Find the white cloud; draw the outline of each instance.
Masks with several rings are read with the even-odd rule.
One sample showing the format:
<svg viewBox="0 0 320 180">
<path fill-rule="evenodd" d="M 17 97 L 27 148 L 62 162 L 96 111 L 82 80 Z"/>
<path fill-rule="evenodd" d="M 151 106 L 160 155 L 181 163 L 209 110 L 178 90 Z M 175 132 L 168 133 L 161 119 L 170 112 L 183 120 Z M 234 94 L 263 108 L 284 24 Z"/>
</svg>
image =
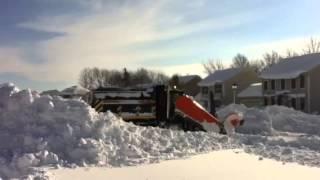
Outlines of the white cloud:
<svg viewBox="0 0 320 180">
<path fill-rule="evenodd" d="M 201 63 L 194 63 L 192 64 L 178 65 L 174 65 L 166 67 L 162 67 L 148 66 L 148 68 L 160 71 L 165 72 L 169 75 L 171 76 L 175 74 L 184 75 L 193 75 L 195 74 L 200 76 L 204 78 L 206 75 L 204 71 L 203 66 Z"/>
<path fill-rule="evenodd" d="M 299 54 L 302 54 L 304 49 L 306 48 L 310 40 L 311 36 L 309 37 L 296 37 L 284 39 L 281 39 L 273 41 L 261 42 L 263 43 L 258 43 L 244 47 L 239 51 L 247 55 L 248 57 L 257 59 L 262 57 L 263 54 L 268 53 L 274 51 L 278 52 L 281 55 L 286 55 L 288 50 L 296 52 Z M 320 37 L 320 36 L 315 34 L 313 37 Z"/>
<path fill-rule="evenodd" d="M 192 33 L 199 32 L 206 30 L 211 31 L 218 30 L 239 25 L 253 20 L 251 13 L 237 13 L 233 15 L 193 22 L 184 23 L 178 19 L 183 19 L 183 14 L 178 14 L 174 12 L 164 12 L 164 7 L 168 1 L 164 0 L 146 4 L 140 4 L 136 6 L 130 6 L 126 5 L 118 8 L 116 12 L 111 13 L 102 11 L 99 1 L 95 2 L 98 10 L 93 15 L 82 17 L 77 17 L 70 15 L 65 16 L 45 17 L 32 22 L 27 22 L 19 25 L 24 27 L 44 31 L 65 33 L 65 36 L 61 36 L 35 44 L 36 52 L 41 58 L 48 60 L 46 63 L 34 66 L 28 65 L 22 61 L 17 62 L 17 66 L 9 65 L 7 69 L 13 71 L 19 71 L 34 80 L 61 81 L 76 82 L 80 71 L 83 67 L 96 67 L 114 69 L 121 69 L 124 67 L 131 69 L 148 66 L 144 62 L 148 59 L 170 59 L 176 57 L 181 57 L 182 53 L 187 54 L 191 52 L 183 51 L 184 47 L 180 47 L 169 49 L 166 48 L 142 50 L 130 50 L 130 47 L 134 47 L 149 42 L 155 42 L 159 40 L 169 40 L 174 38 L 186 36 Z M 149 67 L 161 70 L 169 74 L 179 73 L 186 74 L 202 74 L 202 64 L 191 64 L 185 65 L 161 67 Z M 192 43 L 184 49 L 192 49 Z M 200 0 L 197 8 L 204 4 Z"/>
<path fill-rule="evenodd" d="M 20 49 L 16 48 L 0 47 L 0 60 L 1 64 L 0 68 L 0 72 L 4 73 L 11 72 L 19 72 L 22 68 L 25 72 L 29 72 L 33 69 L 31 65 L 28 64 L 21 59 L 22 53 Z"/>
<path fill-rule="evenodd" d="M 179 1 L 160 0 L 150 3 L 140 3 L 136 5 L 128 4 L 116 7 L 116 10 L 110 11 L 105 10 L 102 0 L 93 0 L 91 1 L 80 1 L 94 10 L 92 14 L 85 16 L 77 16 L 73 14 L 42 17 L 31 22 L 26 22 L 19 25 L 19 26 L 36 30 L 51 32 L 59 32 L 66 35 L 57 37 L 31 45 L 38 57 L 47 61 L 41 64 L 28 64 L 27 61 L 23 61 L 25 49 L 0 50 L 0 61 L 4 62 L 0 68 L 0 72 L 16 72 L 24 75 L 33 80 L 55 82 L 60 81 L 72 83 L 77 82 L 79 71 L 86 67 L 96 67 L 112 69 L 121 69 L 125 67 L 129 69 L 135 69 L 140 67 L 144 67 L 165 72 L 170 75 L 177 73 L 182 75 L 189 74 L 197 74 L 205 76 L 201 62 L 201 60 L 208 58 L 208 54 L 203 54 L 203 59 L 199 59 L 199 63 L 188 63 L 195 58 L 192 54 L 200 46 L 209 46 L 205 43 L 206 39 L 199 40 L 194 34 L 200 34 L 205 31 L 214 34 L 218 30 L 235 27 L 258 19 L 257 12 L 248 11 L 244 12 L 231 12 L 224 16 L 214 17 L 207 17 L 199 20 L 187 21 L 186 17 L 191 12 L 180 12 L 169 11 L 165 8 Z M 142 49 L 134 48 L 129 48 L 164 40 L 169 40 L 183 37 L 192 36 L 186 43 L 181 46 L 168 48 L 162 47 Z M 265 43 L 255 46 L 245 47 L 241 52 L 261 55 L 260 51 L 265 52 L 268 47 L 277 49 L 282 46 L 275 43 Z M 186 61 L 178 65 L 155 66 L 152 62 L 145 63 L 149 59 L 152 61 L 164 59 L 181 59 L 181 57 L 186 57 Z M 198 0 L 185 4 L 189 11 L 197 8 L 197 12 L 206 5 L 204 0 Z M 11 59 L 7 62 L 3 59 Z M 162 64 L 155 61 L 154 64 Z M 205 42 L 203 44 L 199 43 L 201 41 Z"/>
</svg>

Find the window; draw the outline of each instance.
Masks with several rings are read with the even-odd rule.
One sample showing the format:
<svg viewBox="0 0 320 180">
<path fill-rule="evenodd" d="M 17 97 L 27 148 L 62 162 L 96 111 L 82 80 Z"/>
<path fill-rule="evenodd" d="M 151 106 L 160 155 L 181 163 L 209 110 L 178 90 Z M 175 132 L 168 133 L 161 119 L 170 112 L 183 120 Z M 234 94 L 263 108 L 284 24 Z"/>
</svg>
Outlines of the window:
<svg viewBox="0 0 320 180">
<path fill-rule="evenodd" d="M 216 83 L 214 92 L 217 93 L 222 93 L 222 84 L 217 84 Z"/>
<path fill-rule="evenodd" d="M 296 88 L 296 81 L 297 80 L 293 79 L 291 81 L 291 88 L 294 89 Z"/>
<path fill-rule="evenodd" d="M 264 100 L 264 105 L 267 106 L 268 104 L 268 97 L 265 97 Z"/>
<path fill-rule="evenodd" d="M 268 81 L 264 81 L 263 86 L 264 90 L 268 90 Z"/>
<path fill-rule="evenodd" d="M 283 79 L 281 79 L 281 90 L 284 90 L 285 88 L 285 80 Z"/>
<path fill-rule="evenodd" d="M 305 110 L 305 98 L 300 98 L 300 108 L 301 110 Z"/>
<path fill-rule="evenodd" d="M 271 97 L 271 105 L 274 105 L 275 103 L 275 97 L 273 97 L 275 96 Z"/>
<path fill-rule="evenodd" d="M 275 80 L 271 80 L 271 89 L 274 90 L 275 90 Z"/>
<path fill-rule="evenodd" d="M 202 94 L 208 94 L 208 87 L 203 87 L 202 90 Z"/>
<path fill-rule="evenodd" d="M 295 110 L 296 108 L 296 100 L 297 99 L 293 98 L 291 100 L 291 105 Z"/>
<path fill-rule="evenodd" d="M 304 75 L 300 75 L 300 88 L 304 88 L 305 86 L 305 79 Z"/>
</svg>

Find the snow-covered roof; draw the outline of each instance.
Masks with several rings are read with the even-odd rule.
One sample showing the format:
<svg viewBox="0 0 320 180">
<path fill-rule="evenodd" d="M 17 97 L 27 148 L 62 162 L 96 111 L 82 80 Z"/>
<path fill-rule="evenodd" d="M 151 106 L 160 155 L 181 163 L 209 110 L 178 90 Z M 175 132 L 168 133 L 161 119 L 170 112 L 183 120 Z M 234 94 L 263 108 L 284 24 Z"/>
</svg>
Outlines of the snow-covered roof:
<svg viewBox="0 0 320 180">
<path fill-rule="evenodd" d="M 277 64 L 276 64 L 262 72 L 260 76 L 261 78 L 266 79 L 288 79 L 295 78 L 302 74 L 303 73 L 307 72 L 319 65 L 320 65 L 320 53 L 314 53 L 316 54 L 311 54 L 305 55 L 289 58 L 286 59 Z"/>
<path fill-rule="evenodd" d="M 41 92 L 41 95 L 46 95 L 57 96 L 61 93 L 57 90 L 56 89 L 52 90 L 49 90 Z"/>
<path fill-rule="evenodd" d="M 240 92 L 237 96 L 240 97 L 244 98 L 245 97 L 261 97 L 263 96 L 262 91 L 262 83 L 256 83 L 252 84 L 247 88 Z"/>
<path fill-rule="evenodd" d="M 200 86 L 209 86 L 213 85 L 218 82 L 223 82 L 235 76 L 241 72 L 242 70 L 242 68 L 228 68 L 230 69 L 218 70 L 214 72 L 215 73 L 209 75 L 204 79 L 197 84 Z"/>
<path fill-rule="evenodd" d="M 152 96 L 148 93 L 144 91 L 121 91 L 117 92 L 113 91 L 115 92 L 96 92 L 94 95 L 95 97 L 99 99 L 103 99 L 107 97 L 111 97 L 113 98 L 117 97 L 130 98 L 138 98 L 142 96 L 143 95 L 145 97 L 150 97 Z"/>
<path fill-rule="evenodd" d="M 89 91 L 88 89 L 78 86 L 73 86 L 68 88 L 67 88 L 61 91 L 60 95 L 84 95 L 88 93 Z"/>
<path fill-rule="evenodd" d="M 192 80 L 192 79 L 197 78 L 201 79 L 200 76 L 196 75 L 188 75 L 184 76 L 179 76 L 179 82 L 183 83 L 183 84 L 187 83 Z"/>
</svg>

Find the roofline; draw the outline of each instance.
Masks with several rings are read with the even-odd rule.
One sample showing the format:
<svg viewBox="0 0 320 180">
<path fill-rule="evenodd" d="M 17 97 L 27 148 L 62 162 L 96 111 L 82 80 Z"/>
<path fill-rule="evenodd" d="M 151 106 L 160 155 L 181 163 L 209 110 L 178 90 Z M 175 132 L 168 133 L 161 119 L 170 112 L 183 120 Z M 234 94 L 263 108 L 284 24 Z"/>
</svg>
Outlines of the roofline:
<svg viewBox="0 0 320 180">
<path fill-rule="evenodd" d="M 320 55 L 320 53 L 312 53 L 310 54 L 306 54 L 298 56 L 290 57 L 282 59 L 282 60 L 286 61 L 289 60 L 290 62 L 290 59 L 297 58 L 305 56 L 317 54 Z M 300 71 L 302 72 L 298 74 L 300 75 L 298 75 L 293 78 L 296 78 L 302 74 L 305 73 L 309 72 L 316 68 L 320 66 L 320 64 L 316 65 L 307 71 Z M 264 72 L 262 71 L 258 77 L 262 79 L 293 79 L 291 78 L 264 78 L 262 74 Z M 269 68 L 273 68 L 271 67 L 273 66 L 269 67 Z M 275 65 L 277 65 L 276 63 Z M 281 64 L 281 61 L 280 62 Z"/>
<path fill-rule="evenodd" d="M 223 82 L 227 81 L 236 76 L 244 70 L 247 68 L 243 68 L 239 67 L 237 68 L 229 68 L 221 70 L 217 70 L 212 73 L 208 75 L 204 78 L 198 83 L 198 86 L 212 86 L 216 84 L 217 83 L 225 83 Z M 208 77 L 208 76 L 213 75 L 215 72 L 220 71 L 229 70 L 231 69 L 239 69 L 240 71 L 232 76 L 224 80 L 216 81 L 212 83 L 201 83 L 201 81 L 202 81 Z"/>
<path fill-rule="evenodd" d="M 320 67 L 320 64 L 317 65 L 307 71 L 301 71 L 301 73 L 300 73 L 296 76 L 292 77 L 294 78 L 297 78 L 298 77 L 302 74 L 304 73 L 308 73 L 316 68 Z M 261 75 L 257 77 L 260 77 L 258 78 L 270 80 L 271 79 L 277 79 L 275 80 L 284 79 L 293 79 L 291 78 L 266 78 Z"/>
</svg>

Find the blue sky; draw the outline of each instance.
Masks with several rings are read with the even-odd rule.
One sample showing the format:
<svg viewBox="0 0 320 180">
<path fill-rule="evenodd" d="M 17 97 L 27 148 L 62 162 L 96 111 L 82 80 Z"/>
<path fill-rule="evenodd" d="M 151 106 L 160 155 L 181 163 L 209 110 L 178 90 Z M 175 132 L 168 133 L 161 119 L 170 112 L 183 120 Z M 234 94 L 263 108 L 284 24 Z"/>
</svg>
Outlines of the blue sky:
<svg viewBox="0 0 320 180">
<path fill-rule="evenodd" d="M 300 52 L 311 37 L 318 38 L 320 34 L 320 25 L 318 7 L 320 7 L 320 0 L 307 0 L 303 1 L 293 0 L 268 0 L 227 0 L 223 1 L 213 0 L 160 0 L 154 1 L 132 0 L 0 0 L 0 83 L 9 81 L 15 83 L 22 88 L 28 87 L 33 89 L 42 90 L 55 88 L 60 89 L 77 83 L 79 72 L 86 67 L 96 67 L 112 69 L 121 69 L 125 67 L 133 70 L 142 67 L 165 72 L 170 75 L 174 73 L 205 75 L 201 64 L 210 58 L 219 58 L 227 65 L 237 53 L 243 53 L 250 59 L 259 59 L 264 53 L 274 50 L 284 54 L 288 49 Z"/>
</svg>

